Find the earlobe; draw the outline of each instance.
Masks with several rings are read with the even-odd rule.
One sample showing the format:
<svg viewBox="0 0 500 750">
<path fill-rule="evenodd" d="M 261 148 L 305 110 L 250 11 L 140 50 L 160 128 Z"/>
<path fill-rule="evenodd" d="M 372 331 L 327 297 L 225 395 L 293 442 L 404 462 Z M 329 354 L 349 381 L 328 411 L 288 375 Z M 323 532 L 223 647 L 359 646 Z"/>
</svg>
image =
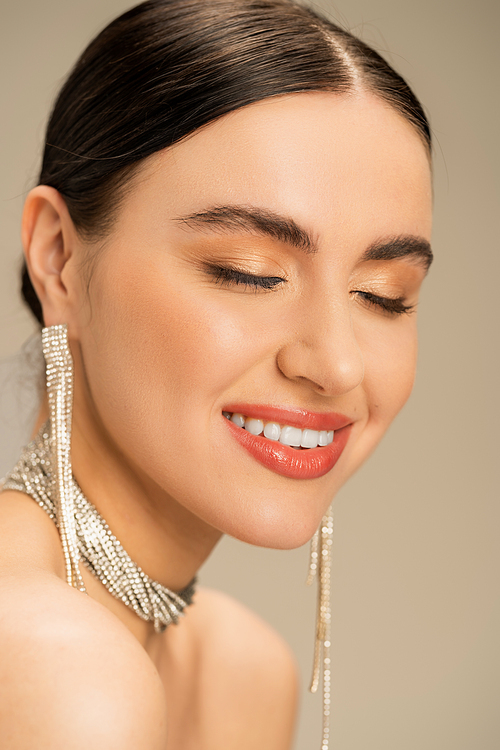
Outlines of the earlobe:
<svg viewBox="0 0 500 750">
<path fill-rule="evenodd" d="M 22 223 L 22 239 L 28 270 L 33 286 L 42 305 L 46 326 L 67 322 L 68 290 L 63 280 L 63 274 L 66 264 L 71 257 L 76 233 L 64 200 L 58 191 L 49 186 L 41 185 L 31 190 L 26 199 Z"/>
</svg>

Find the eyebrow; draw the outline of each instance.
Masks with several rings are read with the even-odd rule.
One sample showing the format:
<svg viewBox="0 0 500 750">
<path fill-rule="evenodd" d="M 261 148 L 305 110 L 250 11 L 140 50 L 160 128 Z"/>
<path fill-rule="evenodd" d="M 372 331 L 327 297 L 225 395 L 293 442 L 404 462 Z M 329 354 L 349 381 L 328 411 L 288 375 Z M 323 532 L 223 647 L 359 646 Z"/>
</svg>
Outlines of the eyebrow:
<svg viewBox="0 0 500 750">
<path fill-rule="evenodd" d="M 226 233 L 241 231 L 267 236 L 296 248 L 308 254 L 318 252 L 318 243 L 311 233 L 301 227 L 292 219 L 263 208 L 237 205 L 217 206 L 174 219 L 178 223 L 190 228 Z M 361 261 L 378 260 L 389 260 L 410 257 L 427 271 L 433 259 L 432 251 L 428 240 L 412 235 L 401 235 L 374 242 L 363 254 Z"/>
<path fill-rule="evenodd" d="M 362 261 L 379 260 L 390 260 L 402 258 L 409 258 L 419 265 L 423 266 L 426 272 L 427 272 L 433 260 L 433 253 L 429 242 L 421 237 L 410 235 L 402 235 L 374 242 L 366 251 L 361 258 Z"/>
<path fill-rule="evenodd" d="M 285 217 L 263 208 L 232 205 L 230 206 L 218 206 L 199 212 L 175 219 L 179 223 L 183 224 L 191 228 L 205 227 L 214 230 L 233 232 L 237 230 L 263 235 L 282 242 L 307 253 L 317 253 L 317 243 L 310 233 L 299 227 L 293 219 Z"/>
</svg>

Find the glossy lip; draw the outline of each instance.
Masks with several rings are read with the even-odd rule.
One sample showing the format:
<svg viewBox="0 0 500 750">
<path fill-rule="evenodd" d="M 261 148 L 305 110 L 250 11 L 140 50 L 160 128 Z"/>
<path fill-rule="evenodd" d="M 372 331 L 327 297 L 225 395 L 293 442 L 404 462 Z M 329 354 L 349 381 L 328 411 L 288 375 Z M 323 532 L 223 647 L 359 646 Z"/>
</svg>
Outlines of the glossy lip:
<svg viewBox="0 0 500 750">
<path fill-rule="evenodd" d="M 255 459 L 267 468 L 285 477 L 296 479 L 312 479 L 321 477 L 331 471 L 340 457 L 350 435 L 351 421 L 342 415 L 331 413 L 318 414 L 301 410 L 294 410 L 238 404 L 225 406 L 224 411 L 242 414 L 249 417 L 259 418 L 301 428 L 334 430 L 334 440 L 329 446 L 298 450 L 261 436 L 256 436 L 223 417 L 228 429 L 241 446 Z"/>
<path fill-rule="evenodd" d="M 238 413 L 248 417 L 295 427 L 302 429 L 325 430 L 339 430 L 351 424 L 353 420 L 341 414 L 333 412 L 313 412 L 301 409 L 242 403 L 224 405 L 223 412 Z"/>
</svg>

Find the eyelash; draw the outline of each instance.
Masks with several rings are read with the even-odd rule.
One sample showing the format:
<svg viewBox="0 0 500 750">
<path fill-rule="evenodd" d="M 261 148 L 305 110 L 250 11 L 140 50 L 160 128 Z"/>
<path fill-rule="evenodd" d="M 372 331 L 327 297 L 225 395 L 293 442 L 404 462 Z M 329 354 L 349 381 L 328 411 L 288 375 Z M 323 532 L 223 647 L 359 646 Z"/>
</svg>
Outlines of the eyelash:
<svg viewBox="0 0 500 750">
<path fill-rule="evenodd" d="M 207 270 L 213 277 L 216 282 L 225 285 L 235 284 L 244 286 L 246 288 L 269 290 L 273 290 L 279 285 L 287 282 L 286 278 L 270 276 L 260 276 L 239 271 L 231 267 L 217 266 L 209 266 Z"/>
<path fill-rule="evenodd" d="M 284 278 L 280 277 L 266 276 L 260 276 L 248 273 L 242 272 L 230 267 L 220 266 L 208 266 L 207 269 L 217 283 L 224 285 L 229 285 L 234 284 L 239 285 L 256 290 L 261 289 L 269 291 L 274 289 L 281 284 L 288 281 Z M 411 313 L 414 309 L 415 305 L 405 305 L 403 298 L 389 298 L 383 297 L 367 292 L 356 290 L 354 293 L 361 297 L 368 304 L 382 309 L 387 314 L 396 316 Z"/>
<path fill-rule="evenodd" d="M 384 312 L 394 316 L 408 314 L 414 311 L 415 307 L 414 305 L 405 305 L 403 298 L 389 298 L 383 297 L 367 292 L 356 290 L 354 293 L 361 297 L 366 302 L 371 305 L 381 308 Z"/>
</svg>

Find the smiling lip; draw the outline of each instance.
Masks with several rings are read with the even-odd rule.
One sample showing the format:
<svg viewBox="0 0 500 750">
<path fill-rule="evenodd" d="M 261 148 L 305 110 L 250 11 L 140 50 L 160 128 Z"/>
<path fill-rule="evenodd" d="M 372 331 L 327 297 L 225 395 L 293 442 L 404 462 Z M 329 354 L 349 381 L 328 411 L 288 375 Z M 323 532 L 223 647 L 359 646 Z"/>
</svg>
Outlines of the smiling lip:
<svg viewBox="0 0 500 750">
<path fill-rule="evenodd" d="M 280 423 L 303 429 L 324 430 L 334 430 L 334 440 L 329 446 L 298 450 L 261 436 L 256 436 L 225 418 L 224 421 L 233 436 L 249 454 L 267 468 L 285 477 L 299 479 L 309 479 L 318 478 L 329 472 L 335 465 L 347 443 L 352 422 L 348 417 L 335 413 L 316 413 L 303 410 L 244 404 L 229 404 L 224 407 L 224 411 L 243 414 L 247 417 Z"/>
</svg>

